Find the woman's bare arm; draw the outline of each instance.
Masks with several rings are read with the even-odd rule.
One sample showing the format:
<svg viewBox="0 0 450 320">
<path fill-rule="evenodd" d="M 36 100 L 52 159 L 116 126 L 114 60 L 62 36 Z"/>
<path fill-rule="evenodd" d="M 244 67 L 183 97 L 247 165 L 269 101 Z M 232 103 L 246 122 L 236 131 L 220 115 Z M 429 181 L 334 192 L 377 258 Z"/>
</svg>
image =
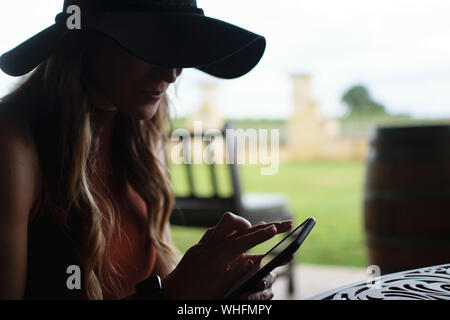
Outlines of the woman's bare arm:
<svg viewBox="0 0 450 320">
<path fill-rule="evenodd" d="M 0 299 L 23 299 L 26 281 L 27 251 L 27 229 L 29 214 L 37 194 L 37 184 L 39 171 L 37 157 L 27 129 L 13 118 L 0 114 L 0 218 Z"/>
</svg>

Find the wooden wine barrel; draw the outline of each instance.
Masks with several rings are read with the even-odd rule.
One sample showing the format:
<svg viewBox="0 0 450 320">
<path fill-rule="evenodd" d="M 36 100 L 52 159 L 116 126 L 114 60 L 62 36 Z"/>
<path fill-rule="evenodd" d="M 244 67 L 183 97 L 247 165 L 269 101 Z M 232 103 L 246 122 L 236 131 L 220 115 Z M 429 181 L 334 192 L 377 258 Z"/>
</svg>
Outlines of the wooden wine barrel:
<svg viewBox="0 0 450 320">
<path fill-rule="evenodd" d="M 364 201 L 364 210 L 366 238 L 368 247 L 370 264 L 379 266 L 383 274 L 450 262 L 450 125 L 399 127 L 379 127 L 372 134 L 367 160 Z"/>
</svg>

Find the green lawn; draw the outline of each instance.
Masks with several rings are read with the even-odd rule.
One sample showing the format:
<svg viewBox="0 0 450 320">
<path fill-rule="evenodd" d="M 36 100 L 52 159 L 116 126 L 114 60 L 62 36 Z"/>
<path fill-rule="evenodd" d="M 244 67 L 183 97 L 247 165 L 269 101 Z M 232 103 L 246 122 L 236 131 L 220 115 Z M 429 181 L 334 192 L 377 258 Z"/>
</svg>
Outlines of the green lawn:
<svg viewBox="0 0 450 320">
<path fill-rule="evenodd" d="M 243 165 L 239 166 L 243 192 L 255 192 L 280 193 L 289 197 L 289 205 L 294 215 L 294 220 L 297 225 L 308 217 L 315 217 L 318 222 L 296 256 L 296 260 L 309 263 L 356 266 L 367 266 L 363 227 L 362 202 L 364 171 L 364 163 L 353 161 L 309 161 L 280 164 L 279 172 L 274 175 L 260 175 L 260 165 Z M 172 235 L 176 246 L 183 252 L 196 243 L 203 235 L 204 229 L 194 228 L 172 227 Z M 186 190 L 180 166 L 169 166 L 173 177 L 176 194 L 184 194 Z M 203 170 L 202 166 L 198 166 L 194 173 L 199 178 L 208 179 L 207 171 Z M 259 252 L 263 252 L 275 244 L 277 240 L 273 240 L 255 249 Z M 199 194 L 208 194 L 209 191 L 205 184 L 198 187 Z M 229 185 L 221 185 L 223 195 L 231 190 Z M 221 173 L 225 178 L 227 169 L 223 166 Z"/>
</svg>

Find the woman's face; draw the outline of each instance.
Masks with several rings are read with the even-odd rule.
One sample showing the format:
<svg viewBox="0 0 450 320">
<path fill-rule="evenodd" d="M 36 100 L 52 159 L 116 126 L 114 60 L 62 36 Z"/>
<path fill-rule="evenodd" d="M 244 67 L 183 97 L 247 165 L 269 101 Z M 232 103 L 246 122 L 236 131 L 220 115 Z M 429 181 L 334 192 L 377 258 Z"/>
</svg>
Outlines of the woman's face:
<svg viewBox="0 0 450 320">
<path fill-rule="evenodd" d="M 174 82 L 181 73 L 181 69 L 156 66 L 142 61 L 126 51 L 113 41 L 105 36 L 102 36 L 97 39 L 88 52 L 86 62 L 85 84 L 89 95 L 96 107 L 107 110 L 116 110 L 124 113 L 134 118 L 142 120 L 147 120 L 153 117 L 157 110 L 163 96 L 169 85 Z"/>
</svg>

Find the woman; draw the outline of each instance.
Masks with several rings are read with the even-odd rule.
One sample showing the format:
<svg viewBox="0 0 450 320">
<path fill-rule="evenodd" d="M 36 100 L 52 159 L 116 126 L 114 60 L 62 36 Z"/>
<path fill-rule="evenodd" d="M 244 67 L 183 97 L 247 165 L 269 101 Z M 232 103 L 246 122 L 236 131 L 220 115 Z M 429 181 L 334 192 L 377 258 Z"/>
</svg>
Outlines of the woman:
<svg viewBox="0 0 450 320">
<path fill-rule="evenodd" d="M 35 70 L 1 101 L 0 134 L 0 175 L 0 207 L 5 209 L 0 214 L 0 298 L 15 299 L 27 298 L 88 299 L 158 298 L 173 299 L 220 299 L 233 284 L 251 268 L 258 255 L 244 254 L 247 250 L 279 233 L 291 229 L 291 222 L 251 225 L 246 220 L 231 213 L 226 213 L 216 227 L 209 229 L 197 245 L 190 249 L 179 263 L 170 238 L 169 217 L 174 199 L 162 157 L 165 127 L 169 122 L 166 90 L 186 67 L 195 67 L 214 76 L 231 79 L 245 74 L 257 64 L 264 50 L 264 38 L 221 21 L 207 18 L 192 0 L 158 1 L 91 1 L 64 1 L 64 11 L 58 15 L 54 25 L 2 56 L 0 66 L 4 72 L 16 76 Z M 270 274 L 254 291 L 243 298 L 270 299 L 274 277 Z M 77 25 L 77 12 L 83 15 L 81 29 L 70 28 L 70 21 Z M 73 276 L 78 266 L 81 273 L 81 286 Z M 157 275 L 164 280 L 159 284 L 152 275 Z"/>
</svg>

